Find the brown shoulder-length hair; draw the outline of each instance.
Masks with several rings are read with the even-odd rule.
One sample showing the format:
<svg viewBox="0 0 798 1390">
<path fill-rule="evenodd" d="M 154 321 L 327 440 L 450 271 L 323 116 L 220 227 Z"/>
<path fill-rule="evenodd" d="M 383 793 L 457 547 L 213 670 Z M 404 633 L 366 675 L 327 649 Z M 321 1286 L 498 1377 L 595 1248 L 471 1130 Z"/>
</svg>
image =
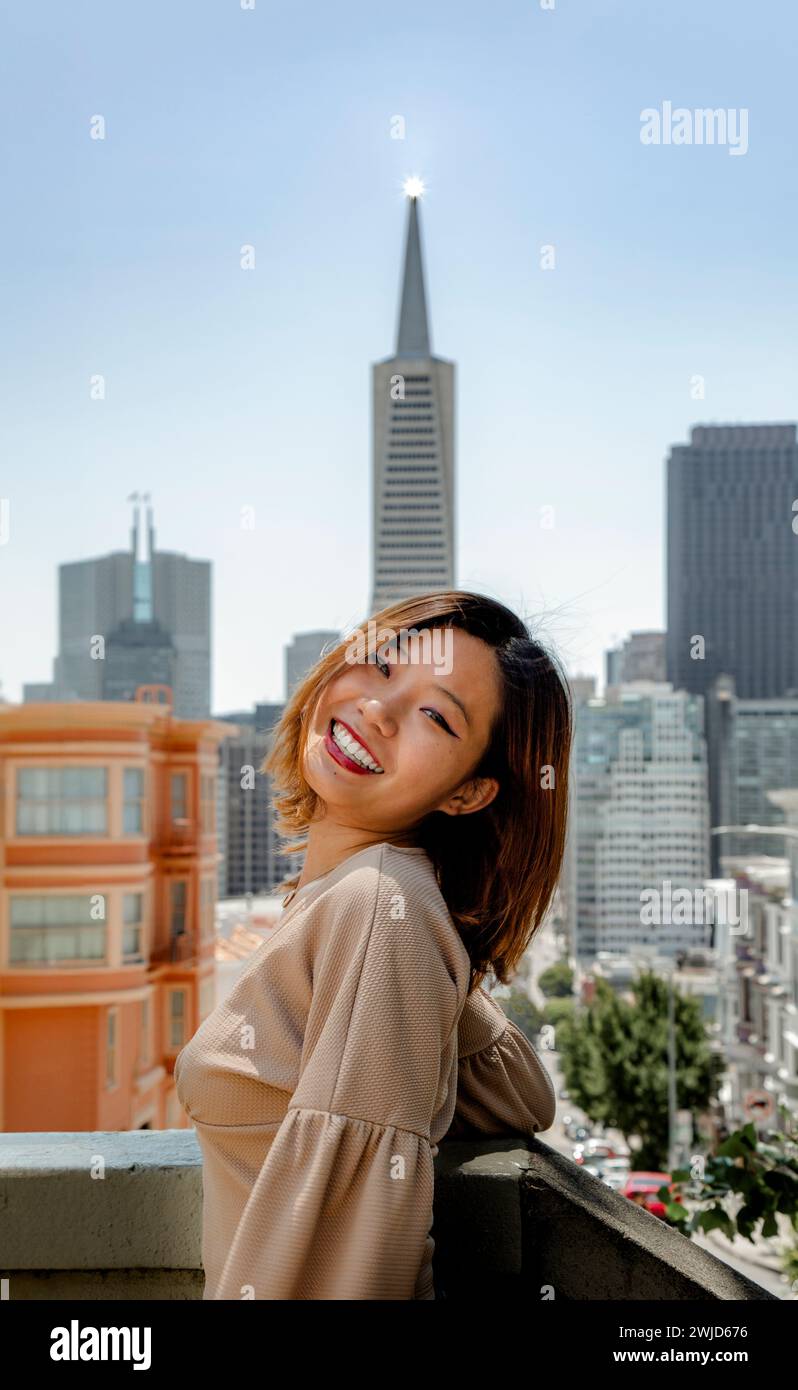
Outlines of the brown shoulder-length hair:
<svg viewBox="0 0 798 1390">
<path fill-rule="evenodd" d="M 493 598 L 472 592 L 447 590 L 411 597 L 385 608 L 348 634 L 334 649 L 323 655 L 294 692 L 273 732 L 273 742 L 260 770 L 272 778 L 278 834 L 292 838 L 305 833 L 323 803 L 301 774 L 307 733 L 321 691 L 347 668 L 348 645 L 357 639 L 369 660 L 385 640 L 384 627 L 398 633 L 450 627 L 461 628 L 493 648 L 500 677 L 501 699 L 487 747 L 471 777 L 496 777 L 500 789 L 491 804 L 461 817 L 435 811 L 413 832 L 432 860 L 440 889 L 471 961 L 470 993 L 490 971 L 503 984 L 508 984 L 552 900 L 563 863 L 568 809 L 568 772 L 573 730 L 572 700 L 568 684 L 554 657 L 533 638 L 521 618 Z M 299 853 L 308 846 L 307 840 L 282 846 L 283 854 Z M 286 889 L 297 886 L 298 874 L 283 881 Z"/>
</svg>

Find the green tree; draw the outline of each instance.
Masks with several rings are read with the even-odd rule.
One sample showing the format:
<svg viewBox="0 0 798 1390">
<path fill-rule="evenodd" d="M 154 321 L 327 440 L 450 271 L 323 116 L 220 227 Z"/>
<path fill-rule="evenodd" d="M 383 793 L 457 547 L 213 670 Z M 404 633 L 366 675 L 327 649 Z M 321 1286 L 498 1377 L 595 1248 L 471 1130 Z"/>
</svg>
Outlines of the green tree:
<svg viewBox="0 0 798 1390">
<path fill-rule="evenodd" d="M 588 1117 L 593 1123 L 607 1125 L 610 1118 L 609 1100 L 600 1043 L 596 1032 L 595 1009 L 592 1007 L 574 1014 L 568 1025 L 558 1033 L 565 1084 L 572 1100 Z"/>
<path fill-rule="evenodd" d="M 553 1026 L 556 1036 L 555 1046 L 559 1052 L 562 1042 L 575 1016 L 575 1000 L 559 998 L 547 999 L 543 1012 L 543 1023 Z"/>
<path fill-rule="evenodd" d="M 531 1042 L 538 1033 L 543 1023 L 543 1014 L 536 1004 L 520 989 L 516 987 L 511 989 L 509 995 L 501 1001 L 501 1005 L 506 1015 L 525 1035 Z"/>
<path fill-rule="evenodd" d="M 542 972 L 538 980 L 539 987 L 544 995 L 548 997 L 569 998 L 573 993 L 573 981 L 574 971 L 564 962 L 558 962 Z"/>
<path fill-rule="evenodd" d="M 638 1135 L 642 1144 L 634 1159 L 638 1169 L 665 1170 L 668 1150 L 668 983 L 652 972 L 642 972 L 636 981 L 633 1000 L 619 997 L 602 981 L 591 1004 L 576 1017 L 564 1038 L 564 1076 L 572 1098 L 593 1121 L 616 1127 L 626 1136 Z M 677 1108 L 696 1112 L 707 1109 L 723 1069 L 723 1059 L 710 1051 L 698 1001 L 675 992 L 674 1001 Z"/>
</svg>

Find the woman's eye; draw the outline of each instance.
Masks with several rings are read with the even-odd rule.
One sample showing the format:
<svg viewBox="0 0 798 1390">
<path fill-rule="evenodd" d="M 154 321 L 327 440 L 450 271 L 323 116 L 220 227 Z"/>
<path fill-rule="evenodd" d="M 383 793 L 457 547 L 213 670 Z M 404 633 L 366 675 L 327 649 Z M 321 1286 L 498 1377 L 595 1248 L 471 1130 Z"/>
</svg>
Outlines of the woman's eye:
<svg viewBox="0 0 798 1390">
<path fill-rule="evenodd" d="M 445 719 L 438 711 L 428 708 L 422 708 L 422 711 L 432 716 L 434 721 L 448 733 L 453 736 L 453 732 Z M 382 673 L 383 672 L 388 679 L 390 675 L 390 665 L 378 657 L 375 652 L 374 663 Z"/>
<path fill-rule="evenodd" d="M 446 721 L 439 713 L 440 712 L 431 709 L 427 709 L 423 711 L 432 715 L 437 722 L 439 722 L 440 726 L 450 733 L 452 732 Z"/>
</svg>

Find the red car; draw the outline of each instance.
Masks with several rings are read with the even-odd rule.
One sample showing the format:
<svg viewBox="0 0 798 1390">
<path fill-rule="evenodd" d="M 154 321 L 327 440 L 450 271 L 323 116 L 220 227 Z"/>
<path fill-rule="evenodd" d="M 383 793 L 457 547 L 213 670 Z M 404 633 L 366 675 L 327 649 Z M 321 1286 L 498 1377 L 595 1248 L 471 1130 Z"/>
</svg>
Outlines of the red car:
<svg viewBox="0 0 798 1390">
<path fill-rule="evenodd" d="M 669 1173 L 633 1171 L 629 1173 L 626 1183 L 621 1190 L 621 1194 L 660 1218 L 665 1218 L 665 1207 L 662 1201 L 657 1198 L 656 1194 L 663 1185 L 667 1185 L 669 1189 L 673 1194 L 673 1185 Z M 673 1201 L 681 1202 L 682 1198 L 680 1194 L 674 1192 Z"/>
<path fill-rule="evenodd" d="M 588 1139 L 588 1140 L 577 1144 L 574 1149 L 573 1156 L 573 1161 L 580 1165 L 595 1161 L 600 1162 L 608 1158 L 622 1157 L 611 1144 Z"/>
</svg>

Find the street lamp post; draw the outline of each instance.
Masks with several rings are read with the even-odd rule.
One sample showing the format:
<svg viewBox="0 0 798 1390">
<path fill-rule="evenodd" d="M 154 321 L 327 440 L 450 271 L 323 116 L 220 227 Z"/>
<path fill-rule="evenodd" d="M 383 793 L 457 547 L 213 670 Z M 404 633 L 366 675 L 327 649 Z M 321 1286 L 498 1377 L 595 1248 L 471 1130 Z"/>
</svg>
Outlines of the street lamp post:
<svg viewBox="0 0 798 1390">
<path fill-rule="evenodd" d="M 676 1071 L 675 1038 L 674 963 L 672 960 L 668 974 L 668 1129 L 669 1133 L 668 1158 L 668 1171 L 672 1174 L 676 1166 Z"/>
</svg>

